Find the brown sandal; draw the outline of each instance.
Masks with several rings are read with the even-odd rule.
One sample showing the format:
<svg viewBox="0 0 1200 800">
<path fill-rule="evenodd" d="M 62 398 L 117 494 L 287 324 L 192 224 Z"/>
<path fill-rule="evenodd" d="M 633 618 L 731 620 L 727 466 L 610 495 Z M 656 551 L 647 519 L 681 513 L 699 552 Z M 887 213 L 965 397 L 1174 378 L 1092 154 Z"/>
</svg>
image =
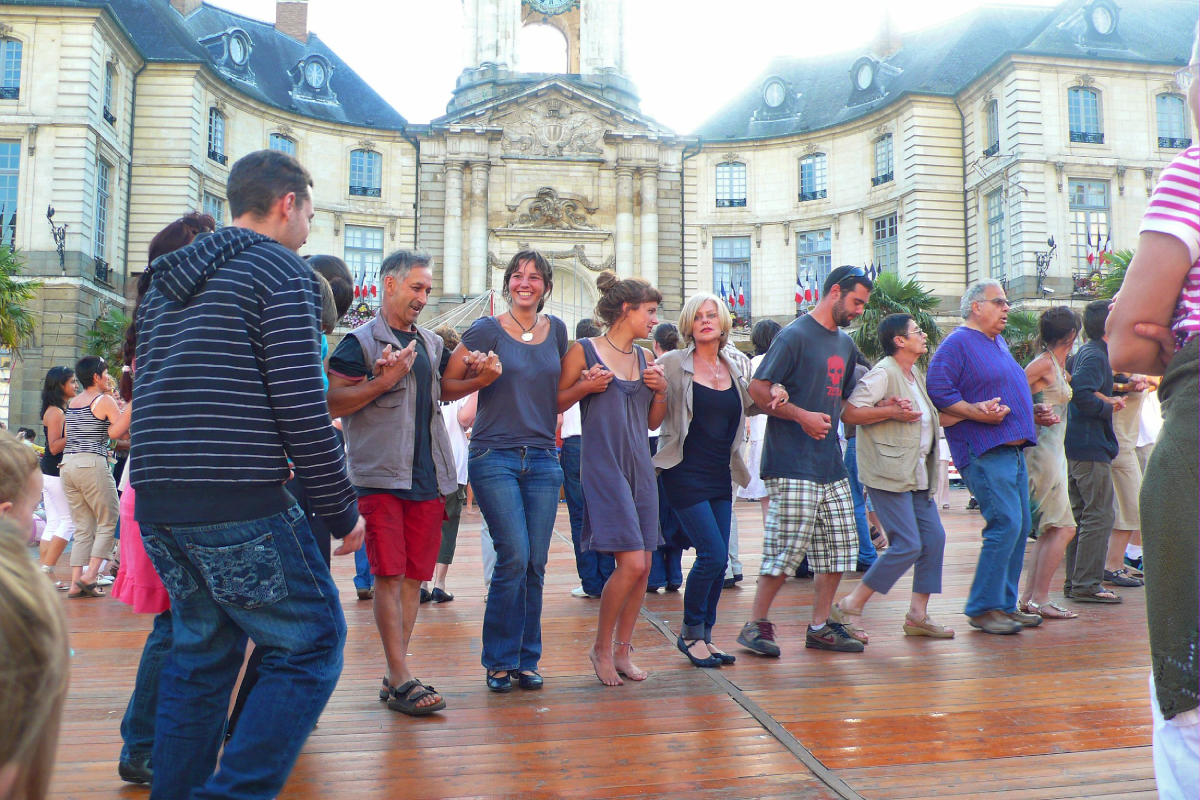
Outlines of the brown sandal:
<svg viewBox="0 0 1200 800">
<path fill-rule="evenodd" d="M 1073 619 L 1078 617 L 1077 613 L 1066 609 L 1051 601 L 1039 604 L 1031 600 L 1025 602 L 1020 610 L 1026 613 L 1036 614 L 1045 619 Z"/>
<path fill-rule="evenodd" d="M 66 596 L 69 598 L 99 598 L 107 595 L 96 583 L 87 584 L 77 581 L 73 584 L 77 587 L 77 591 L 69 592 Z"/>
</svg>

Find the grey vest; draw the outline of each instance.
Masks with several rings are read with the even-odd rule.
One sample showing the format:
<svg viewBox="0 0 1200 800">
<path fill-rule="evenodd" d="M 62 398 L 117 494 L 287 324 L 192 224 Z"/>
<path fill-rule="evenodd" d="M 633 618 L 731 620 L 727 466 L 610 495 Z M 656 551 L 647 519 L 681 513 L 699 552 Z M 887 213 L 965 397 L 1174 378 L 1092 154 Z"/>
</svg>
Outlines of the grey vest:
<svg viewBox="0 0 1200 800">
<path fill-rule="evenodd" d="M 415 442 L 413 423 L 415 416 L 416 376 L 411 371 L 396 387 L 388 390 L 358 411 L 343 418 L 343 427 L 347 443 L 350 480 L 356 487 L 404 490 L 411 489 Z M 429 421 L 434 462 L 439 494 L 448 495 L 457 491 L 457 473 L 447 430 L 439 411 L 440 379 L 438 371 L 443 345 L 441 336 L 418 326 L 417 330 L 428 355 L 432 369 L 431 415 Z M 362 348 L 365 364 L 373 365 L 388 344 L 399 350 L 401 345 L 380 313 L 375 318 L 351 332 Z"/>
<path fill-rule="evenodd" d="M 924 469 L 927 474 L 929 491 L 936 491 L 938 476 L 938 413 L 927 393 L 924 377 L 914 365 L 915 386 L 933 415 L 933 446 L 922 463 L 920 455 L 920 424 L 888 420 L 857 427 L 857 464 L 859 480 L 865 486 L 891 492 L 909 492 L 917 490 L 918 471 Z M 887 376 L 885 397 L 896 396 L 909 399 L 915 408 L 919 407 L 913 391 L 900 367 L 889 355 L 878 362 L 875 368 L 883 368 Z"/>
</svg>

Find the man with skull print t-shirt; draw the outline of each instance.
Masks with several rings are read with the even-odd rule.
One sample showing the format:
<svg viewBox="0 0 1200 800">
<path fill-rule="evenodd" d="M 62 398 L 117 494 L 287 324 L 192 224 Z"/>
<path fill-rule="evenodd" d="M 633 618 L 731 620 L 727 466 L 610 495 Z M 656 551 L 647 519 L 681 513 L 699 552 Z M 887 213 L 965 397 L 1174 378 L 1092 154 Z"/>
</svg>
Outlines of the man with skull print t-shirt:
<svg viewBox="0 0 1200 800">
<path fill-rule="evenodd" d="M 866 637 L 845 623 L 832 601 L 843 572 L 855 570 L 858 542 L 852 495 L 836 432 L 844 399 L 853 392 L 857 348 L 841 329 L 862 313 L 873 285 L 861 268 L 845 266 L 834 269 L 824 283 L 822 300 L 809 313 L 794 320 L 777 334 L 750 385 L 750 394 L 759 408 L 768 409 L 773 385 L 783 384 L 790 401 L 769 411 L 760 470 L 770 495 L 763 545 L 763 557 L 754 605 L 754 619 L 746 623 L 737 640 L 746 648 L 763 655 L 779 656 L 772 623 L 766 618 L 775 594 L 807 554 L 815 578 L 813 615 L 806 637 L 806 647 L 847 652 L 862 652 Z"/>
</svg>

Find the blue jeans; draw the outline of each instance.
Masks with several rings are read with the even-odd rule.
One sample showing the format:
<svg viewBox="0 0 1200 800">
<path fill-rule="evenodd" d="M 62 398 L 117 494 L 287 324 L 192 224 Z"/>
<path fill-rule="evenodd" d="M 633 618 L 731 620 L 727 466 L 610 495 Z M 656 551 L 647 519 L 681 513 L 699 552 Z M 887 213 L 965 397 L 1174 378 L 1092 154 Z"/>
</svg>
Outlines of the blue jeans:
<svg viewBox="0 0 1200 800">
<path fill-rule="evenodd" d="M 674 509 L 683 528 L 696 549 L 696 559 L 687 577 L 684 599 L 683 623 L 680 634 L 685 640 L 700 639 L 711 642 L 711 632 L 716 620 L 716 611 L 723 585 L 728 556 L 728 545 L 732 503 L 730 499 L 705 501 L 688 507 Z"/>
<path fill-rule="evenodd" d="M 497 559 L 489 589 L 482 630 L 482 665 L 490 671 L 510 670 L 537 671 L 541 653 L 541 617 L 545 569 L 563 475 L 555 450 L 527 447 L 497 449 L 471 447 L 468 461 L 469 474 L 481 512 L 487 521 Z"/>
<path fill-rule="evenodd" d="M 647 584 L 647 589 L 658 589 L 669 585 L 675 587 L 682 585 L 683 581 L 681 561 L 682 557 L 682 549 L 671 547 L 665 545 L 652 552 L 652 561 Z"/>
<path fill-rule="evenodd" d="M 570 520 L 572 540 L 577 570 L 584 593 L 599 597 L 608 578 L 616 567 L 613 554 L 581 550 L 580 546 L 584 517 L 584 500 L 580 474 L 581 437 L 573 436 L 564 439 L 560 454 L 563 473 L 563 487 Z"/>
<path fill-rule="evenodd" d="M 155 714 L 158 703 L 160 676 L 163 663 L 172 646 L 172 624 L 171 611 L 167 610 L 155 616 L 152 628 L 146 640 L 139 664 L 133 691 L 120 727 L 123 744 L 120 755 L 120 761 L 141 761 L 151 756 L 155 735 Z"/>
<path fill-rule="evenodd" d="M 353 581 L 354 586 L 358 589 L 368 589 L 373 588 L 374 583 L 374 579 L 366 553 L 365 546 L 354 552 L 354 556 L 356 571 Z"/>
<path fill-rule="evenodd" d="M 144 547 L 169 594 L 172 608 L 173 646 L 163 663 L 152 761 L 154 772 L 151 799 L 276 798 L 340 676 L 346 628 L 338 593 L 301 508 L 295 504 L 285 511 L 262 519 L 197 526 L 142 524 Z M 257 684 L 250 694 L 234 734 L 225 745 L 219 772 L 214 775 L 232 689 L 242 664 L 247 637 L 264 651 Z"/>
<path fill-rule="evenodd" d="M 846 440 L 846 448 L 843 459 L 849 478 L 851 492 L 854 504 L 854 513 L 859 544 L 859 548 L 857 560 L 860 564 L 868 566 L 876 561 L 877 553 L 871 539 L 867 515 L 867 508 L 863 488 L 858 477 L 856 450 L 857 437 L 852 437 Z"/>
<path fill-rule="evenodd" d="M 971 454 L 970 463 L 961 472 L 972 495 L 977 499 L 985 524 L 982 534 L 983 541 L 974 577 L 965 608 L 966 616 L 975 617 L 992 610 L 1015 611 L 1027 533 L 1032 526 L 1028 495 L 1028 479 L 1024 455 L 1019 448 L 1011 446 L 997 446 L 980 455 Z"/>
</svg>

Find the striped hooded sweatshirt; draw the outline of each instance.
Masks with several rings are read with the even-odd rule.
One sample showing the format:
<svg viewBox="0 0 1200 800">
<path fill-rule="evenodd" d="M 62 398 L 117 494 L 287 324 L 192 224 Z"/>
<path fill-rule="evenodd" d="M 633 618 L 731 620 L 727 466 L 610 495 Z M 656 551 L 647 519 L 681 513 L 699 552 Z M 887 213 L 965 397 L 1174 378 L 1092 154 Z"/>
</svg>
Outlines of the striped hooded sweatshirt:
<svg viewBox="0 0 1200 800">
<path fill-rule="evenodd" d="M 145 523 L 195 525 L 256 519 L 282 512 L 295 502 L 284 488 L 290 460 L 314 511 L 324 519 L 334 537 L 345 537 L 358 521 L 356 498 L 346 472 L 344 456 L 327 411 L 316 321 L 320 295 L 312 269 L 296 255 L 269 237 L 243 228 L 227 227 L 157 259 L 136 320 L 137 338 L 130 474 L 136 493 L 135 519 Z"/>
</svg>

